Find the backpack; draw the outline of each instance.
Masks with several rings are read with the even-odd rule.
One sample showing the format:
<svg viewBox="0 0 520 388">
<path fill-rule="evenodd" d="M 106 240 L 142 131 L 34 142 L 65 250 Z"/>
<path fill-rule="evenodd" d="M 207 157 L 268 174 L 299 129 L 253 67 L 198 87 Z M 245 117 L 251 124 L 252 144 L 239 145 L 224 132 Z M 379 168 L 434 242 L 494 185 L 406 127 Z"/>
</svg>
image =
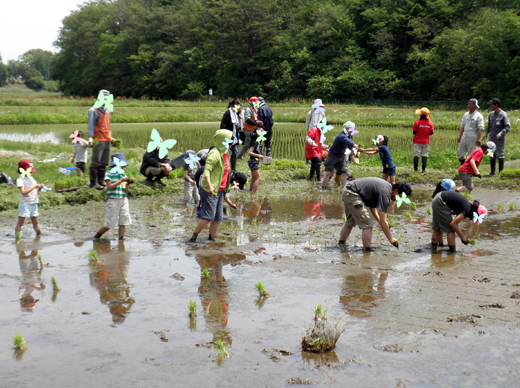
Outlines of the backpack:
<svg viewBox="0 0 520 388">
<path fill-rule="evenodd" d="M 6 172 L 0 174 L 0 184 L 5 184 L 14 185 L 15 183 L 15 182 Z"/>
</svg>

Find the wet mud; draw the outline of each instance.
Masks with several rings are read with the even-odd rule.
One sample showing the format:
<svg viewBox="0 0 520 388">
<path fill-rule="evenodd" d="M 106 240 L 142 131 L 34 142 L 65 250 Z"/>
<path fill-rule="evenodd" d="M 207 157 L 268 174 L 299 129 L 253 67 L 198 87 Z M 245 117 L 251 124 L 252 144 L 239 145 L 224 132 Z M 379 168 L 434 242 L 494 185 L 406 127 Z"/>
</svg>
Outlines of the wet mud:
<svg viewBox="0 0 520 388">
<path fill-rule="evenodd" d="M 518 211 L 509 210 L 508 204 L 520 205 L 518 194 L 507 191 L 479 191 L 476 196 L 491 212 L 479 227 L 467 220 L 462 223 L 463 232 L 476 241 L 476 246 L 457 245 L 457 253 L 449 254 L 446 247 L 433 254 L 429 249 L 431 217 L 427 213 L 432 191 L 418 187 L 412 198 L 418 209 L 400 208 L 391 216 L 393 234 L 400 240 L 400 250 L 391 247 L 378 227 L 374 229 L 373 252 L 362 252 L 360 231 L 355 229 L 344 251 L 335 246 L 343 220 L 339 192 L 297 188 L 252 198 L 246 192 L 235 196 L 240 211 L 230 211 L 219 229 L 217 242 L 207 242 L 206 231 L 200 235 L 198 244 L 186 244 L 197 221 L 193 207 L 183 207 L 177 198 L 146 198 L 130 202 L 134 224 L 128 228 L 127 239 L 119 242 L 113 230 L 101 242 L 90 239 L 104 220 L 104 204 L 97 203 L 42 211 L 39 217 L 44 236 L 36 238 L 28 225 L 24 225 L 22 243 L 15 245 L 13 231 L 16 213 L 0 213 L 0 387 L 75 386 L 142 386 L 273 387 L 308 384 L 337 387 L 514 387 L 520 380 L 520 315 L 518 249 L 520 223 Z M 329 308 L 331 321 L 345 320 L 345 328 L 332 351 L 322 353 L 302 352 L 301 339 L 313 318 L 312 308 L 318 304 Z M 12 350 L 12 336 L 18 332 L 24 336 L 28 349 L 21 354 Z M 260 299 L 254 283 L 262 281 L 271 297 Z M 189 317 L 188 301 L 196 302 L 196 315 Z M 54 277 L 62 291 L 54 294 L 50 277 Z M 89 262 L 88 254 L 94 248 L 99 262 Z M 221 342 L 229 355 L 221 355 L 216 344 Z M 210 277 L 200 276 L 205 267 Z"/>
</svg>

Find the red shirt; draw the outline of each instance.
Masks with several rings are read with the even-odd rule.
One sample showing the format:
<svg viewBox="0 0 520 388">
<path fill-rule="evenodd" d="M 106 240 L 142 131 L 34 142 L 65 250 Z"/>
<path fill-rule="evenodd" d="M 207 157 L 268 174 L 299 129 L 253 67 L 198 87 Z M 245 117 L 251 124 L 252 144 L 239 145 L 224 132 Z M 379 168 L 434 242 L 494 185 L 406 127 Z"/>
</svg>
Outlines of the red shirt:
<svg viewBox="0 0 520 388">
<path fill-rule="evenodd" d="M 474 175 L 475 173 L 473 169 L 470 164 L 471 159 L 475 160 L 475 163 L 477 167 L 478 168 L 481 162 L 483 156 L 483 152 L 482 148 L 478 147 L 473 151 L 467 159 L 460 167 L 458 171 L 468 173 Z"/>
<path fill-rule="evenodd" d="M 222 156 L 225 165 L 224 172 L 220 187 L 219 186 L 219 191 L 225 190 L 225 189 L 227 185 L 229 174 L 229 167 L 230 167 L 229 163 L 229 159 L 227 153 Z"/>
<path fill-rule="evenodd" d="M 425 119 L 419 119 L 414 123 L 413 130 L 416 134 L 414 136 L 414 144 L 429 144 L 430 135 L 434 133 L 434 127 L 433 123 L 429 120 Z"/>
<path fill-rule="evenodd" d="M 309 130 L 307 136 L 308 136 L 313 140 L 314 140 L 317 145 L 317 147 L 312 146 L 306 142 L 306 146 L 305 155 L 306 159 L 309 159 L 313 157 L 317 157 L 321 158 L 322 156 L 323 148 L 323 144 L 320 142 L 321 138 L 321 131 L 318 127 L 314 127 Z"/>
</svg>

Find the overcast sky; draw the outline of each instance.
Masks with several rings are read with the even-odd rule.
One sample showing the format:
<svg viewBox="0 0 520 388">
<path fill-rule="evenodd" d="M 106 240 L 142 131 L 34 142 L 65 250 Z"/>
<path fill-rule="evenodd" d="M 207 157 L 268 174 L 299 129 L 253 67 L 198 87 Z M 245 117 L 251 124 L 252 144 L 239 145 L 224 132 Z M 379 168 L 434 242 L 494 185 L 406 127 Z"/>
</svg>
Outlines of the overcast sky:
<svg viewBox="0 0 520 388">
<path fill-rule="evenodd" d="M 63 18 L 69 15 L 71 11 L 79 8 L 79 5 L 85 1 L 79 0 L 2 0 L 0 8 L 0 54 L 4 63 L 11 59 L 16 59 L 25 52 L 32 49 L 41 49 L 55 52 L 58 50 L 53 46 L 53 42 L 57 39 L 59 29 L 62 25 Z"/>
</svg>

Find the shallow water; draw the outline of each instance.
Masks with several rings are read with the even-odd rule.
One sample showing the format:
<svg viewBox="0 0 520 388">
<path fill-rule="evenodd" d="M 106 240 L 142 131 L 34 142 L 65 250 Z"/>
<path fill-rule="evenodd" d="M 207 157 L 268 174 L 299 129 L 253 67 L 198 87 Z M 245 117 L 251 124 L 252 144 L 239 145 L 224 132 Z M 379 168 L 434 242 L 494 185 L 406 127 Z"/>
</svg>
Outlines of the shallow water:
<svg viewBox="0 0 520 388">
<path fill-rule="evenodd" d="M 62 140 L 60 136 L 52 131 L 47 133 L 34 134 L 26 133 L 0 133 L 0 140 L 6 140 L 18 142 L 24 142 L 39 143 L 50 142 L 53 144 L 60 144 Z"/>
<path fill-rule="evenodd" d="M 49 383 L 59 386 L 151 386 L 164 387 L 179 386 L 229 386 L 233 387 L 284 386 L 288 379 L 297 377 L 317 382 L 317 386 L 394 387 L 513 387 L 520 377 L 519 302 L 509 296 L 520 288 L 516 241 L 520 224 L 517 211 L 492 212 L 480 227 L 466 221 L 462 229 L 478 241 L 475 247 L 460 245 L 457 254 L 431 253 L 428 248 L 431 217 L 425 214 L 429 191 L 415 191 L 414 200 L 418 205 L 410 221 L 397 209 L 393 234 L 400 235 L 401 250 L 395 250 L 375 231 L 374 240 L 380 251 L 366 254 L 357 245 L 344 252 L 334 247 L 337 236 L 331 231 L 341 227 L 342 206 L 337 192 L 292 194 L 272 193 L 269 199 L 251 200 L 246 194 L 240 197 L 241 212 L 231 213 L 220 229 L 222 239 L 217 243 L 184 244 L 196 221 L 190 211 L 171 198 L 132 200 L 131 208 L 134 221 L 123 244 L 114 239 L 96 242 L 84 238 L 102 224 L 103 203 L 47 210 L 39 218 L 46 235 L 36 240 L 26 224 L 21 244 L 17 247 L 11 234 L 13 215 L 0 214 L 0 327 L 0 387 L 31 387 Z M 301 337 L 312 320 L 311 309 L 318 303 L 331 308 L 330 320 L 346 319 L 346 329 L 333 352 L 318 355 L 301 351 Z M 12 348 L 12 335 L 21 332 L 29 348 L 15 360 Z M 230 357 L 219 357 L 216 350 L 197 345 L 221 339 L 227 346 Z M 282 349 L 293 353 L 275 362 L 261 351 L 265 349 Z M 253 284 L 261 280 L 272 297 L 260 299 Z M 189 320 L 187 301 L 196 301 L 198 316 Z M 91 249 L 96 249 L 100 262 L 90 266 L 87 255 Z M 61 291 L 53 293 L 50 277 L 55 276 Z M 203 279 L 200 275 L 202 268 L 210 269 L 211 279 Z M 360 235 L 356 229 L 349 242 L 359 244 Z M 498 202 L 508 193 L 489 193 Z M 491 200 L 485 192 L 482 196 L 492 210 Z M 38 253 L 47 265 L 39 269 Z M 502 309 L 485 306 L 500 303 Z M 172 277 L 177 272 L 184 280 Z"/>
</svg>

